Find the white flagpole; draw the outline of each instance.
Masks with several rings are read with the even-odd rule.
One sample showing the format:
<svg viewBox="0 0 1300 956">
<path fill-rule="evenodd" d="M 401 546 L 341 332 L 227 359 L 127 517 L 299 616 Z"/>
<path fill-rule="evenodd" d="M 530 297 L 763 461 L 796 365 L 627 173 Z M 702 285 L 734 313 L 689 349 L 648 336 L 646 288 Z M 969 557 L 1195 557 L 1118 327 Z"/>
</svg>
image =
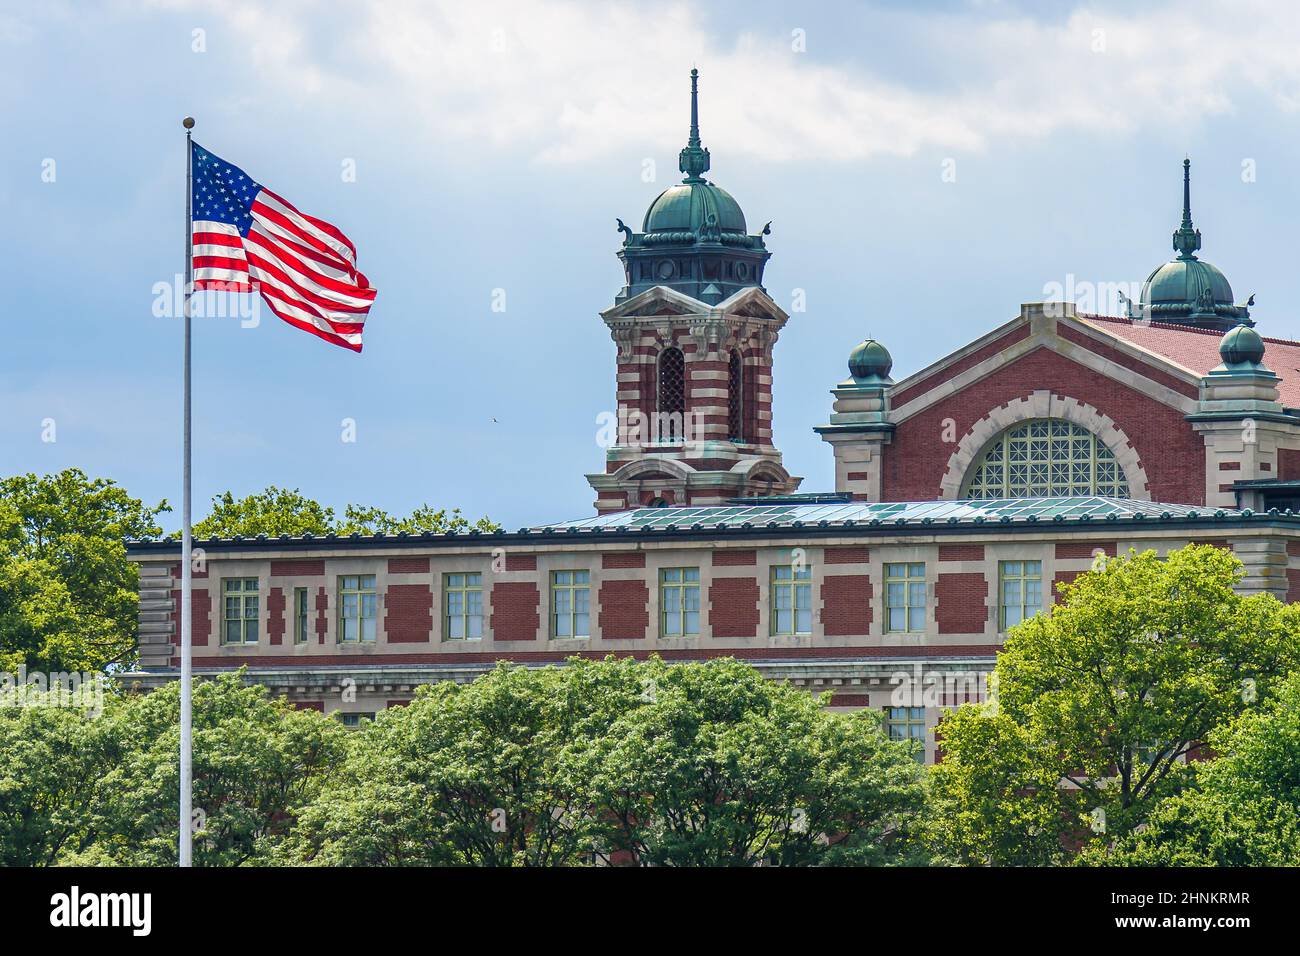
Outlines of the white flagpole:
<svg viewBox="0 0 1300 956">
<path fill-rule="evenodd" d="M 182 532 L 181 565 L 182 574 L 180 640 L 181 678 L 180 703 L 179 810 L 179 867 L 192 867 L 192 685 L 191 681 L 192 617 L 191 456 L 191 299 L 193 278 L 192 271 L 192 156 L 191 133 L 195 120 L 187 116 L 182 123 L 186 130 L 185 279 L 183 306 L 183 401 Z"/>
</svg>

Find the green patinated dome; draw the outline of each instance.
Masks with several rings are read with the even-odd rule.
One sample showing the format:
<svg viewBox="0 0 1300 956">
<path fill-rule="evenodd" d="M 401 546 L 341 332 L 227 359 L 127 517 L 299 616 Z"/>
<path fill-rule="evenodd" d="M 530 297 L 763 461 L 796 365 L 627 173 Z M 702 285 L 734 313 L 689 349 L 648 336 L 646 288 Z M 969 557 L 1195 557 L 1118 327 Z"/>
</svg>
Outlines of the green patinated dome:
<svg viewBox="0 0 1300 956">
<path fill-rule="evenodd" d="M 1182 221 L 1173 235 L 1173 247 L 1179 256 L 1154 270 L 1144 283 L 1140 296 L 1140 306 L 1144 317 L 1157 321 L 1184 324 L 1207 328 L 1226 329 L 1240 322 L 1251 324 L 1247 307 L 1234 304 L 1232 288 L 1224 274 L 1215 266 L 1198 258 L 1195 254 L 1201 247 L 1201 233 L 1193 227 L 1190 210 L 1190 160 L 1184 160 L 1184 200 Z"/>
<path fill-rule="evenodd" d="M 681 182 L 668 187 L 655 198 L 644 216 L 641 233 L 636 233 L 620 219 L 617 226 L 625 238 L 618 255 L 625 267 L 625 285 L 615 298 L 618 302 L 659 286 L 675 289 L 710 305 L 718 304 L 745 288 L 762 287 L 763 271 L 769 255 L 763 238 L 770 233 L 770 222 L 756 235 L 748 235 L 745 215 L 736 200 L 725 190 L 704 178 L 711 165 L 710 151 L 702 145 L 699 128 L 698 70 L 691 70 L 690 126 L 687 144 L 679 153 L 679 168 L 685 175 Z"/>
<path fill-rule="evenodd" d="M 861 343 L 851 352 L 848 363 L 850 374 L 857 380 L 882 380 L 887 379 L 892 369 L 892 357 L 886 348 L 876 340 L 869 338 Z"/>
<path fill-rule="evenodd" d="M 709 182 L 689 180 L 669 187 L 656 198 L 645 215 L 643 226 L 643 233 L 668 233 L 679 232 L 697 234 L 706 226 L 716 223 L 717 229 L 722 232 L 745 234 L 747 228 L 744 214 L 736 200 L 722 188 Z"/>
<path fill-rule="evenodd" d="M 1244 364 L 1257 365 L 1261 362 L 1265 353 L 1265 343 L 1255 330 L 1245 325 L 1240 325 L 1227 332 L 1221 340 L 1219 351 L 1225 365 L 1231 366 Z"/>
<path fill-rule="evenodd" d="M 1237 319 L 1239 309 L 1234 304 L 1231 286 L 1222 272 L 1210 263 L 1191 257 L 1186 259 L 1179 258 L 1162 265 L 1152 272 L 1144 284 L 1140 298 L 1143 305 L 1151 306 L 1154 319 L 1191 316 L 1195 314 L 1220 315 L 1225 318 Z"/>
</svg>

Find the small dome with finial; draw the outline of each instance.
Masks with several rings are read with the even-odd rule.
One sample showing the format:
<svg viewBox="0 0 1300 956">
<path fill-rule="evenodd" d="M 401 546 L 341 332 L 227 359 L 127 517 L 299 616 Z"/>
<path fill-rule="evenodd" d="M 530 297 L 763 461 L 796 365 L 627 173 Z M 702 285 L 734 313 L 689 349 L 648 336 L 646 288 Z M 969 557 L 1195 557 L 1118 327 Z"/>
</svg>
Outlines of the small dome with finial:
<svg viewBox="0 0 1300 956">
<path fill-rule="evenodd" d="M 1260 365 L 1265 353 L 1265 343 L 1254 329 L 1245 325 L 1239 325 L 1225 333 L 1221 341 L 1219 351 L 1225 365 L 1230 367 L 1244 365 Z"/>
<path fill-rule="evenodd" d="M 1139 306 L 1144 316 L 1155 321 L 1181 324 L 1216 330 L 1227 329 L 1237 323 L 1252 324 L 1247 306 L 1234 304 L 1232 287 L 1221 270 L 1196 255 L 1202 244 L 1201 234 L 1193 224 L 1190 206 L 1190 159 L 1185 159 L 1183 165 L 1183 207 L 1181 223 L 1172 238 L 1173 248 L 1178 254 L 1174 259 L 1161 265 L 1148 276 L 1139 296 Z"/>
<path fill-rule="evenodd" d="M 855 380 L 887 380 L 892 369 L 892 357 L 886 348 L 876 340 L 869 338 L 858 345 L 850 354 L 848 364 L 850 373 Z"/>
</svg>

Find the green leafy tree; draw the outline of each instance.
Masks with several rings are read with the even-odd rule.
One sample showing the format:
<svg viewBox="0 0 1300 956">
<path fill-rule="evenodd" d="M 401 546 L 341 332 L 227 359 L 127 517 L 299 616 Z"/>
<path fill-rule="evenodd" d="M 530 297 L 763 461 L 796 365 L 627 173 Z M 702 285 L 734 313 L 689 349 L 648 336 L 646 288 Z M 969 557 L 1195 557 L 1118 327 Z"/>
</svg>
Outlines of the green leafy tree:
<svg viewBox="0 0 1300 956">
<path fill-rule="evenodd" d="M 79 709 L 42 705 L 41 694 L 26 695 L 27 706 L 16 706 L 13 700 L 0 707 L 0 866 L 51 866 L 63 853 L 83 843 L 99 776 L 107 767 L 105 725 Z"/>
<path fill-rule="evenodd" d="M 345 508 L 345 518 L 338 524 L 337 533 L 342 534 L 397 534 L 403 532 L 410 534 L 478 531 L 488 533 L 500 530 L 500 526 L 484 517 L 472 523 L 457 509 L 448 510 L 444 509 L 436 510 L 427 505 L 422 505 L 405 518 L 397 518 L 379 508 L 350 505 Z"/>
<path fill-rule="evenodd" d="M 262 534 L 272 537 L 283 535 L 298 536 L 307 534 L 324 535 L 334 530 L 334 511 L 302 495 L 298 489 L 285 489 L 272 485 L 259 492 L 237 500 L 229 490 L 214 497 L 210 514 L 192 526 L 194 539 L 253 537 Z"/>
<path fill-rule="evenodd" d="M 591 821 L 574 790 L 558 782 L 556 759 L 579 735 L 601 732 L 617 710 L 628 705 L 638 691 L 631 662 L 600 664 L 574 661 L 574 668 L 529 669 L 504 662 L 468 685 L 445 682 L 422 689 L 410 706 L 385 711 L 360 731 L 341 770 L 314 805 L 304 812 L 294 851 L 298 858 L 324 865 L 572 865 L 587 861 L 592 855 Z"/>
<path fill-rule="evenodd" d="M 379 508 L 352 504 L 347 505 L 342 519 L 337 519 L 333 509 L 305 496 L 297 489 L 291 490 L 269 485 L 265 490 L 237 499 L 230 490 L 214 497 L 210 514 L 192 526 L 195 539 L 291 535 L 362 534 L 387 534 L 481 530 L 486 533 L 500 529 L 486 518 L 471 523 L 458 509 L 436 511 L 425 504 L 406 517 L 396 517 Z"/>
<path fill-rule="evenodd" d="M 1285 606 L 1268 594 L 1244 596 L 1234 590 L 1244 571 L 1231 552 L 1211 546 L 1188 546 L 1160 559 L 1153 551 L 1109 559 L 1061 590 L 1064 602 L 1012 629 L 996 667 L 998 723 L 987 727 L 967 713 L 947 718 L 940 727 L 946 757 L 933 773 L 934 809 L 931 833 L 943 855 L 961 862 L 998 863 L 1050 862 L 1089 840 L 1112 839 L 1140 825 L 1155 803 L 1184 785 L 1185 756 L 1214 730 L 1244 711 L 1249 699 L 1295 665 L 1300 647 L 1300 606 Z M 1007 745 L 990 747 L 990 736 Z"/>
<path fill-rule="evenodd" d="M 874 712 L 838 713 L 825 710 L 825 701 L 763 677 L 751 667 L 733 659 L 716 659 L 703 664 L 667 665 L 655 659 L 636 668 L 641 691 L 634 706 L 623 709 L 605 733 L 576 740 L 563 760 L 565 788 L 577 791 L 592 809 L 600 844 L 627 861 L 651 865 L 726 865 L 915 862 L 915 844 L 908 838 L 923 801 L 923 770 L 904 745 L 886 739 Z"/>
<path fill-rule="evenodd" d="M 281 699 L 271 699 L 265 687 L 243 685 L 242 671 L 195 683 L 193 707 L 193 806 L 195 810 L 194 863 L 203 866 L 234 866 L 267 862 L 302 807 L 311 801 L 333 767 L 343 759 L 347 731 L 337 722 L 311 710 L 297 710 Z M 103 761 L 94 780 L 94 791 L 79 844 L 63 853 L 59 862 L 76 865 L 174 866 L 177 852 L 179 784 L 179 684 L 173 683 L 149 694 L 128 696 L 99 719 L 105 726 L 98 731 Z"/>
<path fill-rule="evenodd" d="M 598 861 L 647 864 L 864 863 L 915 859 L 908 836 L 923 799 L 923 770 L 902 745 L 886 740 L 873 713 L 831 714 L 811 695 L 764 680 L 754 669 L 732 660 L 675 666 L 610 658 L 603 661 L 573 659 L 563 668 L 528 669 L 504 663 L 469 685 L 445 683 L 423 690 L 409 707 L 383 713 L 359 733 L 342 770 L 307 810 L 284 857 L 328 865 L 577 865 Z"/>
<path fill-rule="evenodd" d="M 130 663 L 134 655 L 138 604 L 136 568 L 126 559 L 125 540 L 160 535 L 157 516 L 169 509 L 165 501 L 149 508 L 110 480 L 89 478 L 77 468 L 49 476 L 22 475 L 0 480 L 0 669 L 13 670 L 22 665 L 40 671 L 95 670 Z"/>
<path fill-rule="evenodd" d="M 1300 866 L 1300 672 L 1293 673 L 1269 698 L 1228 725 L 1211 732 L 1209 740 L 1217 759 L 1196 763 L 1194 785 L 1157 805 L 1144 824 L 1110 844 L 1097 844 L 1083 857 L 1086 864 L 1175 867 L 1192 866 Z"/>
</svg>

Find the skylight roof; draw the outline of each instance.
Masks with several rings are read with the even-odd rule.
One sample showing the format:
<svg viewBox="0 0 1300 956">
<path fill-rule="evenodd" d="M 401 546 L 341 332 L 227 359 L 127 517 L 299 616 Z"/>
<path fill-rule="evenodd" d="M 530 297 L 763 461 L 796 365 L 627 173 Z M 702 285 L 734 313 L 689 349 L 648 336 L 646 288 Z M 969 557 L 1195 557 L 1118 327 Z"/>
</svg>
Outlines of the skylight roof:
<svg viewBox="0 0 1300 956">
<path fill-rule="evenodd" d="M 1240 517 L 1240 511 L 1092 496 L 887 503 L 864 502 L 816 504 L 728 505 L 704 507 L 663 507 L 638 509 L 540 526 L 532 530 L 604 529 L 639 530 L 708 528 L 718 526 L 784 527 L 902 523 L 941 524 L 963 524 L 1108 519 Z"/>
</svg>

